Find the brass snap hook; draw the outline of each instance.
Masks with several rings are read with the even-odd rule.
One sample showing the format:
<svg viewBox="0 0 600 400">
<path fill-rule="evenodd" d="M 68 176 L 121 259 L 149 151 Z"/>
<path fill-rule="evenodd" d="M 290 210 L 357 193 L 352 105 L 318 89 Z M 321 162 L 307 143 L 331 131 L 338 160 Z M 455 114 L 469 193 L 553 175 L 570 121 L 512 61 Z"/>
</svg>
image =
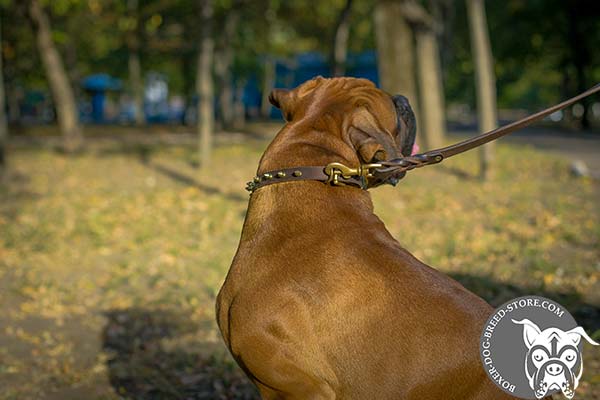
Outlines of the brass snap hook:
<svg viewBox="0 0 600 400">
<path fill-rule="evenodd" d="M 328 177 L 325 183 L 334 185 L 335 186 L 343 186 L 346 184 L 340 181 L 340 176 L 345 179 L 349 179 L 353 177 L 361 177 L 368 178 L 373 176 L 373 172 L 370 170 L 382 167 L 382 164 L 362 164 L 357 168 L 352 168 L 338 162 L 334 162 L 329 164 L 324 168 L 324 172 Z"/>
</svg>

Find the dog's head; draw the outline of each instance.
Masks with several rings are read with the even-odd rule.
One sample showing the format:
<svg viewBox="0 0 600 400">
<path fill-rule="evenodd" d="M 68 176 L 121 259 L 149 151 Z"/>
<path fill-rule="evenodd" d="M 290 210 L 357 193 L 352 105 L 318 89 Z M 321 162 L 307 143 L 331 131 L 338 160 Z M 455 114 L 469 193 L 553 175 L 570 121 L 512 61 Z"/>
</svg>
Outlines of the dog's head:
<svg viewBox="0 0 600 400">
<path fill-rule="evenodd" d="M 373 163 L 411 155 L 416 135 L 416 123 L 414 114 L 408 101 L 404 96 L 398 95 L 392 96 L 379 89 L 369 80 L 354 78 L 338 78 L 328 79 L 317 77 L 291 90 L 277 89 L 273 90 L 269 98 L 270 102 L 281 111 L 287 123 L 294 123 L 311 117 L 314 121 L 314 128 L 328 135 L 337 136 L 354 154 L 354 159 L 361 163 Z M 386 183 L 396 184 L 406 173 L 399 173 L 390 177 L 383 181 L 369 181 L 369 188 Z"/>
<path fill-rule="evenodd" d="M 549 391 L 560 390 L 569 400 L 573 397 L 583 370 L 582 359 L 578 346 L 582 337 L 592 344 L 597 345 L 586 333 L 582 327 L 577 327 L 566 332 L 552 327 L 541 331 L 537 325 L 528 319 L 524 319 L 520 321 L 511 320 L 516 324 L 523 325 L 523 339 L 528 350 L 525 361 L 525 369 L 530 385 L 538 399 L 544 398 Z"/>
</svg>

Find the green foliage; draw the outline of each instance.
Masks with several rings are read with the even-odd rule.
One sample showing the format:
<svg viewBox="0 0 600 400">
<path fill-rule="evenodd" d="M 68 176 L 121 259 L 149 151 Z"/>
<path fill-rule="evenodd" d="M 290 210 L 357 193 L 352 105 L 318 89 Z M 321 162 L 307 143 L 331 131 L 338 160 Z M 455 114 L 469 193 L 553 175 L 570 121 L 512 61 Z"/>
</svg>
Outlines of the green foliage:
<svg viewBox="0 0 600 400">
<path fill-rule="evenodd" d="M 538 108 L 574 94 L 579 90 L 576 67 L 578 50 L 584 53 L 584 88 L 597 83 L 600 75 L 600 54 L 593 49 L 600 40 L 600 10 L 594 1 L 535 0 L 531 1 L 508 0 L 499 2 L 485 2 L 497 80 L 499 107 L 509 107 Z M 450 58 L 445 66 L 446 90 L 450 100 L 465 101 L 474 106 L 474 82 L 465 6 L 463 1 L 457 1 L 451 28 L 452 36 Z"/>
<path fill-rule="evenodd" d="M 53 35 L 73 80 L 92 73 L 106 72 L 127 81 L 128 75 L 128 56 L 132 46 L 139 46 L 143 71 L 158 71 L 168 77 L 172 92 L 190 94 L 194 88 L 196 53 L 200 39 L 198 4 L 190 0 L 138 0 L 135 10 L 129 8 L 130 0 L 44 0 L 53 28 Z M 600 11 L 595 1 L 587 0 L 566 1 L 558 0 L 508 1 L 486 2 L 489 30 L 495 62 L 500 107 L 537 108 L 565 97 L 600 80 L 600 54 L 594 47 L 600 40 Z M 235 40 L 227 45 L 234 48 L 234 71 L 239 77 L 261 76 L 265 56 L 290 57 L 302 51 L 317 51 L 330 55 L 336 20 L 346 0 L 339 0 L 326 2 L 266 0 L 215 0 L 215 32 L 217 51 L 221 45 L 220 39 L 226 16 L 235 11 L 241 15 Z M 2 0 L 3 51 L 7 86 L 16 85 L 43 89 L 46 85 L 29 22 L 25 16 L 25 2 Z M 474 80 L 464 1 L 443 2 L 446 11 L 442 16 L 444 31 L 442 46 L 445 88 L 448 102 L 462 102 L 474 106 Z M 351 51 L 358 52 L 374 48 L 373 1 L 355 0 L 352 6 L 349 46 Z"/>
</svg>

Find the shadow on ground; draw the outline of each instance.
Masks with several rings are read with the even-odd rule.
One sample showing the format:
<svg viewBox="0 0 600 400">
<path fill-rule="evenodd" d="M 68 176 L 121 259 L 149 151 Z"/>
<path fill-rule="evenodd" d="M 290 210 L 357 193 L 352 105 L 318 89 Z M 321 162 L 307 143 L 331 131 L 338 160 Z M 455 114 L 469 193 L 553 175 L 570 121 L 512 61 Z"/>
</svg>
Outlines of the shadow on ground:
<svg viewBox="0 0 600 400">
<path fill-rule="evenodd" d="M 138 309 L 126 309 L 107 313 L 108 322 L 103 332 L 103 346 L 109 356 L 107 363 L 110 382 L 116 393 L 125 398 L 139 400 L 162 399 L 259 399 L 258 393 L 228 354 L 221 342 L 197 340 L 204 335 L 203 327 L 193 324 L 189 317 L 183 313 Z M 589 333 L 600 328 L 600 308 L 583 302 L 580 296 L 575 293 L 555 293 L 533 288 L 500 283 L 490 278 L 464 274 L 455 274 L 451 276 L 495 306 L 516 297 L 533 294 L 550 298 L 565 306 Z"/>
<path fill-rule="evenodd" d="M 107 363 L 110 382 L 116 393 L 125 398 L 138 400 L 179 399 L 259 399 L 257 391 L 235 364 L 220 342 L 203 342 L 197 338 L 204 335 L 203 328 L 192 323 L 187 315 L 164 311 L 133 309 L 107 312 L 108 321 L 103 333 L 103 346 L 108 355 Z"/>
<path fill-rule="evenodd" d="M 196 179 L 177 171 L 169 166 L 163 164 L 148 162 L 145 165 L 157 172 L 179 183 L 194 187 L 208 194 L 217 194 L 221 195 L 229 200 L 239 202 L 246 203 L 248 200 L 248 196 L 244 196 L 233 193 L 225 193 L 221 188 L 212 186 L 198 182 Z"/>
<path fill-rule="evenodd" d="M 136 158 L 141 164 L 157 173 L 166 177 L 179 184 L 193 187 L 209 195 L 221 195 L 229 200 L 245 203 L 248 201 L 248 197 L 234 193 L 228 193 L 222 190 L 222 188 L 209 185 L 200 181 L 194 177 L 164 163 L 153 160 L 153 156 L 161 150 L 160 146 L 140 143 L 124 144 L 120 146 L 106 148 L 96 152 L 101 156 L 109 157 L 117 154 L 130 156 Z M 193 165 L 191 165 L 194 169 L 198 167 L 197 162 Z"/>
<path fill-rule="evenodd" d="M 592 333 L 600 329 L 600 307 L 585 302 L 577 292 L 557 292 L 549 291 L 541 287 L 519 286 L 512 284 L 502 283 L 488 277 L 457 273 L 450 276 L 458 281 L 464 286 L 476 294 L 483 298 L 495 308 L 506 302 L 517 297 L 528 295 L 535 295 L 545 297 L 555 301 L 564 306 L 573 316 L 580 325 L 585 328 L 587 332 Z"/>
</svg>

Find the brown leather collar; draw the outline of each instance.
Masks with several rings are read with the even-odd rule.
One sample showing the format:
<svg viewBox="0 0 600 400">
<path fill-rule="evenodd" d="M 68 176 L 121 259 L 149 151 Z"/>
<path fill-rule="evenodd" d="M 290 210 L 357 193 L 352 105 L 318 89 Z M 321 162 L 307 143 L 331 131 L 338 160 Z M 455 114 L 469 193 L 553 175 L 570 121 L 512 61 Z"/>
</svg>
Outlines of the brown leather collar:
<svg viewBox="0 0 600 400">
<path fill-rule="evenodd" d="M 304 167 L 287 168 L 271 171 L 254 177 L 252 181 L 247 182 L 246 190 L 252 192 L 261 187 L 277 183 L 307 180 L 313 180 L 325 183 L 329 183 L 330 177 L 325 171 L 326 167 L 320 166 L 302 166 Z M 339 178 L 338 185 L 348 185 L 357 187 L 362 189 L 366 189 L 366 179 L 361 176 L 350 176 Z"/>
<path fill-rule="evenodd" d="M 439 163 L 446 158 L 465 152 L 525 127 L 590 95 L 600 91 L 600 83 L 590 89 L 570 99 L 507 125 L 446 147 L 429 151 L 424 153 L 381 162 L 376 164 L 362 164 L 355 168 L 348 167 L 340 163 L 331 163 L 326 166 L 309 166 L 290 168 L 271 171 L 255 177 L 247 185 L 246 190 L 253 192 L 259 188 L 270 184 L 303 180 L 314 180 L 337 186 L 349 185 L 358 187 L 365 190 L 370 186 L 383 183 L 396 182 L 395 177 L 407 171 L 425 166 Z"/>
</svg>

